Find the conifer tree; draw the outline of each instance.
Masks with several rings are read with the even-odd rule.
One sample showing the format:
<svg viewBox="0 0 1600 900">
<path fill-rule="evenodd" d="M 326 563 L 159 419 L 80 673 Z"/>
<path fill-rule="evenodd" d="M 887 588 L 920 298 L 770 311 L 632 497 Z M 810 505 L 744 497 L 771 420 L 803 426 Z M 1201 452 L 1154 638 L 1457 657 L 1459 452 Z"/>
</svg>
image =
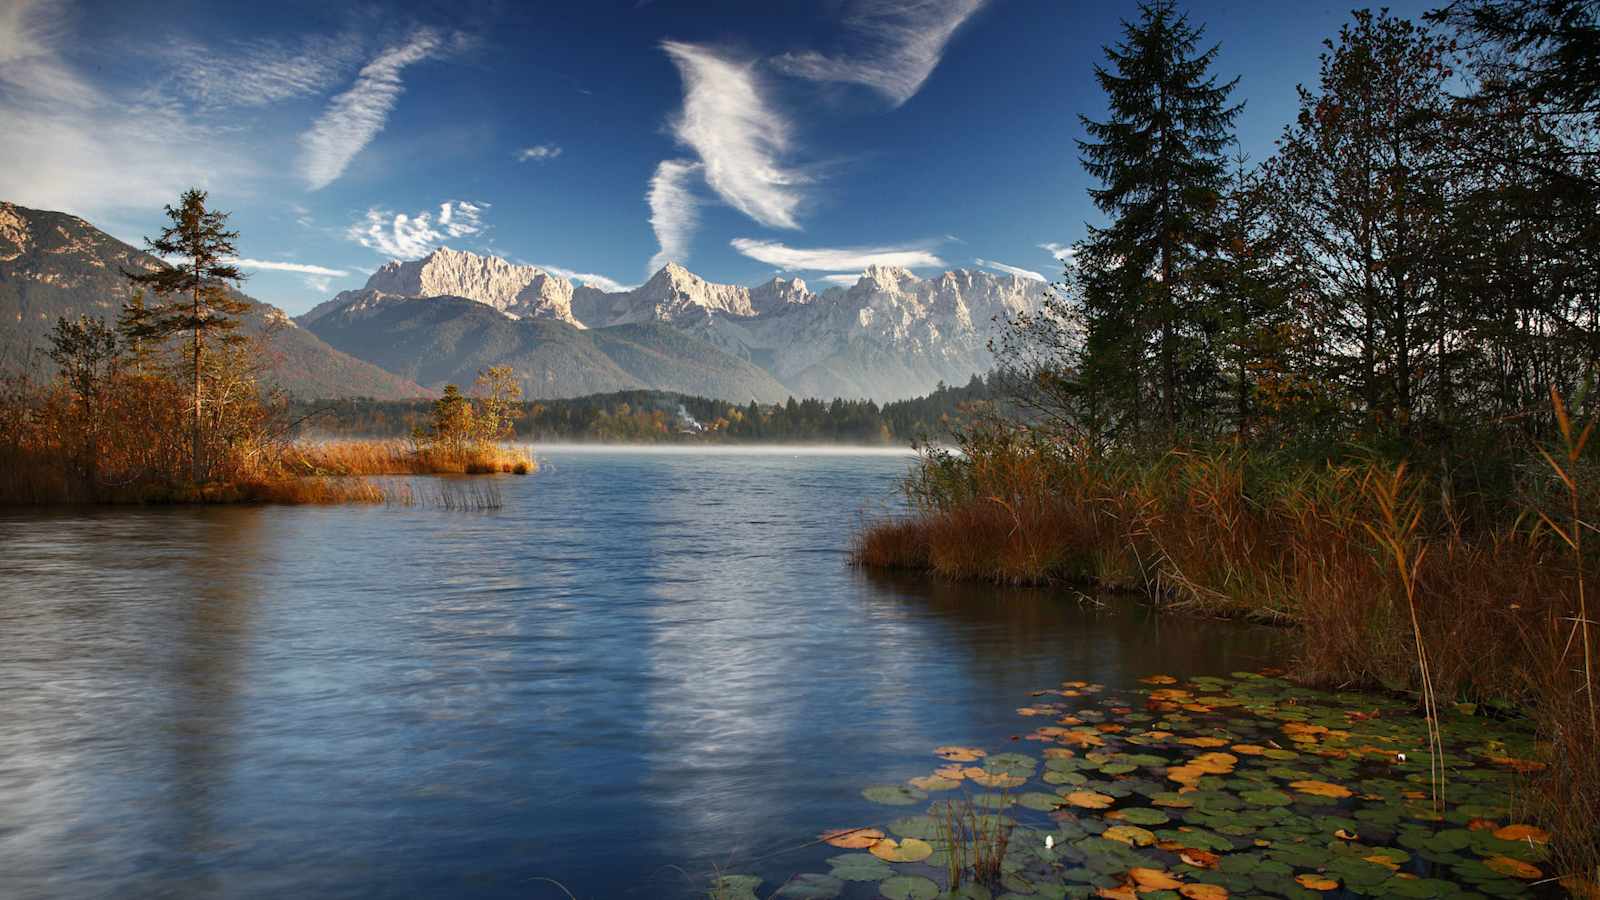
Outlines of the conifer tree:
<svg viewBox="0 0 1600 900">
<path fill-rule="evenodd" d="M 160 298 L 172 298 L 153 306 L 125 306 L 121 324 L 125 339 L 131 342 L 153 342 L 159 344 L 179 335 L 188 335 L 192 383 L 191 438 L 191 477 L 198 484 L 204 472 L 201 430 L 207 338 L 234 344 L 244 339 L 233 333 L 241 323 L 238 317 L 249 310 L 249 305 L 229 292 L 241 283 L 245 275 L 230 261 L 235 258 L 238 233 L 227 229 L 227 213 L 206 208 L 207 193 L 193 188 L 182 195 L 178 207 L 168 205 L 165 210 L 170 222 L 157 238 L 145 238 L 148 252 L 177 262 L 154 271 L 124 273 L 134 284 L 148 288 Z"/>
<path fill-rule="evenodd" d="M 1228 104 L 1238 79 L 1220 84 L 1210 71 L 1218 49 L 1198 50 L 1204 30 L 1191 25 L 1170 0 L 1141 3 L 1138 23 L 1124 23 L 1122 41 L 1105 51 L 1109 65 L 1096 66 L 1096 78 L 1107 96 L 1110 116 L 1104 121 L 1081 119 L 1091 140 L 1079 142 L 1085 169 L 1101 183 L 1089 193 L 1097 208 L 1111 219 L 1105 228 L 1092 228 L 1078 252 L 1086 316 L 1086 349 L 1080 374 L 1092 394 L 1100 387 L 1131 391 L 1129 412 L 1138 428 L 1147 357 L 1154 357 L 1159 419 L 1167 430 L 1175 428 L 1190 402 L 1209 402 L 1216 365 L 1205 349 L 1215 322 L 1194 276 L 1216 242 L 1210 225 L 1226 176 L 1225 149 L 1232 140 L 1231 127 L 1242 106 Z"/>
</svg>

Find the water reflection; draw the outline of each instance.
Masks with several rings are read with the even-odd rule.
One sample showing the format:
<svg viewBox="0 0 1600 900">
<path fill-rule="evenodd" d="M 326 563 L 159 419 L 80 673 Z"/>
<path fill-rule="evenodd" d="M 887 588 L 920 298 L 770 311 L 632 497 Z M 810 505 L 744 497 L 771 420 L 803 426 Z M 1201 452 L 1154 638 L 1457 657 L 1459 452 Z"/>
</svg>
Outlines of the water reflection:
<svg viewBox="0 0 1600 900">
<path fill-rule="evenodd" d="M 0 515 L 0 897 L 560 896 L 534 877 L 555 877 L 584 897 L 692 895 L 675 867 L 752 866 L 775 876 L 805 862 L 804 854 L 749 861 L 808 839 L 818 828 L 872 816 L 858 789 L 926 772 L 930 747 L 949 742 L 1006 742 L 1028 691 L 1080 676 L 1119 685 L 1159 668 L 1179 675 L 1248 667 L 1272 656 L 1272 632 L 1219 624 L 1169 628 L 1137 611 L 1095 612 L 1060 594 L 975 588 L 850 570 L 843 553 L 859 509 L 888 497 L 905 458 L 571 454 L 535 478 L 503 481 L 506 508 L 490 515 L 384 508 L 129 511 Z"/>
</svg>

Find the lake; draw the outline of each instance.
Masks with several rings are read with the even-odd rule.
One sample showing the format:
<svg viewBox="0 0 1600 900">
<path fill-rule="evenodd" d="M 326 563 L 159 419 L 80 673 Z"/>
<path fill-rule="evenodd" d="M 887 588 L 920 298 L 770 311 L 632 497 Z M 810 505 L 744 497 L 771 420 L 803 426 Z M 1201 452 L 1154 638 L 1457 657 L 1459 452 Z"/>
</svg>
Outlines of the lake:
<svg viewBox="0 0 1600 900">
<path fill-rule="evenodd" d="M 823 828 L 879 822 L 885 813 L 862 798 L 862 786 L 927 774 L 936 745 L 1002 746 L 1026 728 L 1016 714 L 1031 692 L 1077 678 L 1125 689 L 1155 671 L 1186 677 L 1260 667 L 1276 660 L 1276 632 L 1237 624 L 1157 620 L 1124 599 L 1098 609 L 1067 593 L 1009 591 L 866 573 L 848 566 L 848 541 L 862 519 L 886 512 L 912 456 L 882 453 L 542 451 L 539 475 L 497 479 L 504 507 L 480 513 L 419 507 L 201 508 L 0 512 L 0 897 L 563 897 L 552 878 L 581 898 L 702 896 L 713 867 L 782 879 L 840 851 L 807 845 Z"/>
</svg>

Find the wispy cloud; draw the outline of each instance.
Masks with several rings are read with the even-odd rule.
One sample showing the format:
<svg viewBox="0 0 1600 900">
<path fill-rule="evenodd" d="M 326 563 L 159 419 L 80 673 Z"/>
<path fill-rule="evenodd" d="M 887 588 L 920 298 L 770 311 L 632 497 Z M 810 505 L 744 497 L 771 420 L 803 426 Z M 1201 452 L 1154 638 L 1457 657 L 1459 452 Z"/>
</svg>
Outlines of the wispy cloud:
<svg viewBox="0 0 1600 900">
<path fill-rule="evenodd" d="M 311 190 L 320 190 L 340 177 L 357 154 L 381 132 L 403 89 L 401 75 L 406 67 L 430 58 L 440 50 L 443 40 L 435 30 L 424 28 L 416 31 L 404 42 L 385 50 L 365 66 L 350 89 L 334 97 L 322 115 L 300 139 L 302 149 L 301 166 L 302 175 Z"/>
<path fill-rule="evenodd" d="M 1069 245 L 1065 245 L 1055 242 L 1048 242 L 1038 245 L 1039 248 L 1048 252 L 1059 261 L 1065 262 L 1073 256 L 1075 250 Z"/>
<path fill-rule="evenodd" d="M 1043 282 L 1049 280 L 1043 275 L 1034 271 L 994 261 L 979 258 L 974 260 L 974 264 L 986 268 L 1031 280 Z"/>
<path fill-rule="evenodd" d="M 174 42 L 164 53 L 171 61 L 176 89 L 205 109 L 256 107 L 320 93 L 330 88 L 358 63 L 361 53 L 360 43 L 349 36 L 312 35 L 289 41 L 262 38 L 235 42 L 220 48 L 187 42 Z"/>
<path fill-rule="evenodd" d="M 650 221 L 660 248 L 647 265 L 653 273 L 670 261 L 684 261 L 688 259 L 689 243 L 698 220 L 698 201 L 690 185 L 692 179 L 702 169 L 700 164 L 683 160 L 665 160 L 659 164 L 651 180 L 647 198 L 651 211 Z"/>
<path fill-rule="evenodd" d="M 340 277 L 348 275 L 348 271 L 310 264 L 242 258 L 230 260 L 234 265 L 251 270 L 276 271 L 332 277 Z"/>
<path fill-rule="evenodd" d="M 861 273 L 854 274 L 831 274 L 819 277 L 813 280 L 832 285 L 850 286 L 856 284 L 862 277 Z"/>
<path fill-rule="evenodd" d="M 562 155 L 564 148 L 553 144 L 543 144 L 521 149 L 516 155 L 517 162 L 524 162 L 533 161 L 540 162 L 552 160 Z"/>
<path fill-rule="evenodd" d="M 786 73 L 816 81 L 859 83 L 879 92 L 897 108 L 916 94 L 940 62 L 947 46 L 957 29 L 984 5 L 985 0 L 853 0 L 843 20 L 849 36 L 842 53 L 830 56 L 812 51 L 786 54 L 774 60 L 774 65 Z"/>
<path fill-rule="evenodd" d="M 614 293 L 630 290 L 638 285 L 626 285 L 608 277 L 593 273 L 584 273 L 561 267 L 538 264 L 534 264 L 539 268 L 554 275 L 598 289 L 605 292 Z"/>
<path fill-rule="evenodd" d="M 426 211 L 411 215 L 375 208 L 369 209 L 362 220 L 349 226 L 345 237 L 390 258 L 399 259 L 415 259 L 425 256 L 451 239 L 477 235 L 486 229 L 482 214 L 487 204 L 464 201 L 448 201 L 441 204 L 436 215 Z"/>
<path fill-rule="evenodd" d="M 67 63 L 59 49 L 70 42 L 64 5 L 33 0 L 0 0 L 0 197 L 23 204 L 100 218 L 121 210 L 154 207 L 173 200 L 183 188 L 224 181 L 237 186 L 253 172 L 247 155 L 220 145 L 216 133 L 196 125 L 179 105 L 151 91 L 122 87 L 115 94 L 99 89 Z"/>
<path fill-rule="evenodd" d="M 708 186 L 730 205 L 761 224 L 776 228 L 799 228 L 796 215 L 803 198 L 799 188 L 809 179 L 786 166 L 781 158 L 790 150 L 790 123 L 769 104 L 753 62 L 737 60 L 701 46 L 669 41 L 660 45 L 677 67 L 684 83 L 684 107 L 670 125 L 675 138 L 698 154 Z"/>
<path fill-rule="evenodd" d="M 730 245 L 741 254 L 788 271 L 837 271 L 843 269 L 864 269 L 870 266 L 884 266 L 909 268 L 943 266 L 944 261 L 928 250 L 915 247 L 861 248 L 791 248 L 781 243 L 744 238 L 737 238 Z"/>
</svg>

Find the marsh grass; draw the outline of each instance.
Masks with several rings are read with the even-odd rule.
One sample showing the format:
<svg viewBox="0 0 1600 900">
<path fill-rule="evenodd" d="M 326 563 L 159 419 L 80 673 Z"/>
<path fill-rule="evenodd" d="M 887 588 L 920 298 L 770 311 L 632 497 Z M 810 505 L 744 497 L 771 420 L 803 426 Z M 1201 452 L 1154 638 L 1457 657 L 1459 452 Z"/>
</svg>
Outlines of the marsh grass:
<svg viewBox="0 0 1600 900">
<path fill-rule="evenodd" d="M 1600 884 L 1600 688 L 1590 602 L 1595 572 L 1592 507 L 1600 498 L 1600 472 L 1586 454 L 1591 429 L 1572 422 L 1559 397 L 1554 397 L 1562 444 L 1500 465 L 1510 476 L 1493 490 L 1462 491 L 1456 474 L 1442 465 L 1426 472 L 1361 451 L 1320 462 L 1231 447 L 1181 448 L 1158 454 L 1120 453 L 997 426 L 967 436 L 961 454 L 928 452 L 905 486 L 912 513 L 864 523 L 855 541 L 854 561 L 863 566 L 924 570 L 943 578 L 1011 584 L 1083 584 L 1134 591 L 1160 607 L 1211 616 L 1238 617 L 1292 626 L 1299 640 L 1292 675 L 1304 683 L 1333 688 L 1373 688 L 1412 694 L 1428 725 L 1436 803 L 1444 801 L 1438 711 L 1447 702 L 1482 703 L 1495 710 L 1524 710 L 1536 720 L 1550 756 L 1531 784 L 1563 872 Z"/>
<path fill-rule="evenodd" d="M 946 800 L 930 811 L 935 823 L 936 846 L 943 851 L 948 891 L 954 892 L 961 887 L 970 869 L 972 883 L 992 888 L 999 885 L 1002 877 L 1002 863 L 1007 853 L 1014 824 L 1009 822 L 1002 813 L 1005 805 L 1004 798 L 994 811 L 981 810 L 969 797 L 958 800 Z"/>
</svg>

